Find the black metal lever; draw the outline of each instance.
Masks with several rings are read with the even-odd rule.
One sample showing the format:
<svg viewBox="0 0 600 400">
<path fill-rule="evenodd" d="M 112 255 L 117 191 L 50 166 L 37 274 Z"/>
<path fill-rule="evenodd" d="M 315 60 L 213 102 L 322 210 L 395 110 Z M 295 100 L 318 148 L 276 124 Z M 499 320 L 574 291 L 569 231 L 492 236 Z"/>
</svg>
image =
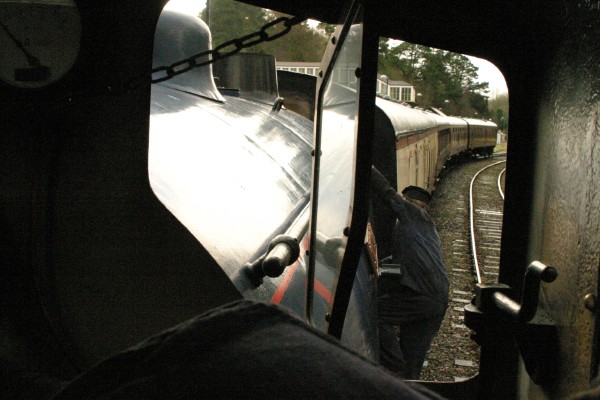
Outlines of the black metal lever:
<svg viewBox="0 0 600 400">
<path fill-rule="evenodd" d="M 512 317 L 516 318 L 520 322 L 528 322 L 532 320 L 536 314 L 538 303 L 540 285 L 542 281 L 549 283 L 554 281 L 557 278 L 558 274 L 555 268 L 546 265 L 538 261 L 533 261 L 527 268 L 524 279 L 521 305 L 502 292 L 494 292 L 493 297 L 494 304 L 497 308 L 507 313 Z"/>
<path fill-rule="evenodd" d="M 246 264 L 243 268 L 247 276 L 253 284 L 257 287 L 261 285 L 265 276 L 274 277 L 278 277 L 284 272 L 285 268 L 293 263 L 299 258 L 300 252 L 299 242 L 306 233 L 308 229 L 309 219 L 310 215 L 309 211 L 310 207 L 306 205 L 300 214 L 288 229 L 285 234 L 274 237 L 269 244 L 267 252 L 252 263 Z"/>
<path fill-rule="evenodd" d="M 558 343 L 555 323 L 542 309 L 538 310 L 539 290 L 542 282 L 553 282 L 557 277 L 557 270 L 538 261 L 534 261 L 527 267 L 524 278 L 520 304 L 511 297 L 517 292 L 506 284 L 477 285 L 475 298 L 472 303 L 465 306 L 465 325 L 475 331 L 473 338 L 481 347 L 480 370 L 479 378 L 480 386 L 480 398 L 497 398 L 504 381 L 499 376 L 498 372 L 504 370 L 511 371 L 516 363 L 516 354 L 520 354 L 527 370 L 534 383 L 541 385 L 548 385 L 555 381 L 558 372 L 557 365 Z"/>
</svg>

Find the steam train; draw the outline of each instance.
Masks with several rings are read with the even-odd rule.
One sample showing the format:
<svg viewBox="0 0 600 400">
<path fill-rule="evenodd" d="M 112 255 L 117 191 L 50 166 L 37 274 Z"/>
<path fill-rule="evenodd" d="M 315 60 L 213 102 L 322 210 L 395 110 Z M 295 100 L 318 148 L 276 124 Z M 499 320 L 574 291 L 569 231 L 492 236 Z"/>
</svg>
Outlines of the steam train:
<svg viewBox="0 0 600 400">
<path fill-rule="evenodd" d="M 308 242 L 308 213 L 313 125 L 311 121 L 287 110 L 276 105 L 279 99 L 278 81 L 299 79 L 286 73 L 276 77 L 274 57 L 259 54 L 242 53 L 217 62 L 213 66 L 195 69 L 153 86 L 150 125 L 149 171 L 150 183 L 157 197 L 194 235 L 216 260 L 236 287 L 245 297 L 284 305 L 302 318 L 310 312 L 313 325 L 326 329 L 325 316 L 331 305 L 332 269 L 341 260 L 336 260 L 344 215 L 334 224 L 335 211 L 326 209 L 330 201 L 336 209 L 343 204 L 339 194 L 349 190 L 352 150 L 337 139 L 333 149 L 334 159 L 328 159 L 327 148 L 322 149 L 324 162 L 336 167 L 335 180 L 326 183 L 337 196 L 324 196 L 320 201 L 327 223 L 337 228 L 327 228 L 317 233 L 324 260 L 318 260 L 313 310 L 307 310 L 302 287 L 306 279 L 308 256 L 303 256 L 307 246 L 299 246 L 301 254 L 288 270 L 286 265 L 269 266 L 267 249 L 277 245 L 287 249 L 289 242 L 280 238 L 294 225 L 300 226 L 293 240 L 300 243 Z M 377 97 L 376 104 L 375 135 L 381 145 L 374 152 L 375 164 L 387 172 L 394 172 L 390 178 L 401 189 L 409 185 L 417 185 L 432 190 L 442 168 L 454 159 L 491 154 L 496 143 L 496 126 L 493 122 L 445 116 L 441 111 L 429 112 Z M 210 33 L 199 19 L 165 9 L 158 22 L 155 41 L 154 66 L 170 65 L 191 55 L 209 51 Z M 352 327 L 342 341 L 349 347 L 376 362 L 378 355 L 373 283 L 378 275 L 377 260 L 371 263 L 361 262 L 345 324 Z M 347 105 L 356 103 L 353 81 L 334 81 L 329 91 L 323 119 L 337 121 L 322 128 L 332 132 L 343 130 L 337 119 L 353 120 L 355 111 Z M 377 249 L 382 257 L 391 251 L 381 244 L 391 239 L 391 227 L 374 222 L 373 236 L 381 239 Z M 316 85 L 316 80 L 308 79 L 306 87 L 296 85 L 293 96 L 307 98 Z M 382 210 L 371 217 L 378 220 L 394 220 Z M 218 134 L 199 134 L 199 126 Z M 243 170 L 229 167 L 232 158 Z M 334 69 L 332 76 L 339 78 L 346 75 Z M 213 188 L 211 197 L 204 194 L 205 187 Z M 345 70 L 353 63 L 349 61 L 340 63 Z M 230 152 L 232 157 L 224 160 L 220 154 Z M 268 201 L 261 196 L 269 193 Z M 222 223 L 224 229 L 214 229 Z M 219 173 L 208 174 L 211 169 Z"/>
<path fill-rule="evenodd" d="M 484 5 L 468 0 L 446 6 L 437 2 L 328 3 L 256 0 L 252 4 L 339 25 L 325 53 L 315 92 L 314 136 L 310 122 L 280 107 L 280 101 L 224 95 L 202 75 L 210 68 L 192 68 L 163 82 L 151 84 L 147 75 L 158 53 L 168 57 L 157 62 L 168 67 L 187 38 L 203 54 L 207 39 L 174 35 L 164 50 L 154 34 L 165 2 L 95 3 L 81 0 L 53 2 L 1 2 L 0 106 L 2 110 L 2 259 L 1 394 L 8 398 L 93 398 L 109 392 L 114 399 L 133 393 L 164 397 L 172 393 L 224 395 L 292 395 L 296 389 L 312 395 L 361 394 L 437 396 L 423 386 L 450 398 L 561 398 L 592 387 L 598 371 L 596 308 L 599 246 L 597 120 L 599 72 L 598 7 L 592 2 L 509 4 L 500 2 Z M 345 348 L 376 360 L 375 296 L 378 252 L 386 248 L 376 231 L 377 251 L 368 232 L 370 167 L 374 163 L 389 174 L 431 188 L 441 165 L 437 159 L 454 155 L 452 128 L 439 123 L 406 135 L 406 146 L 395 144 L 403 136 L 393 119 L 404 106 L 374 99 L 378 36 L 398 38 L 493 60 L 505 73 L 511 93 L 511 142 L 507 160 L 506 193 L 499 286 L 480 289 L 467 316 L 482 347 L 479 375 L 465 382 L 415 385 L 401 381 Z M 539 283 L 528 268 L 535 259 L 555 267 L 560 277 L 553 283 Z M 192 351 L 173 351 L 175 341 L 191 329 L 204 341 Z M 350 65 L 358 81 L 352 91 L 332 78 L 336 68 Z M 306 321 L 281 316 L 281 309 L 240 303 L 242 298 L 284 306 Z M 535 318 L 522 319 L 518 302 L 533 298 Z M 499 293 L 510 298 L 516 317 L 493 302 Z M 226 318 L 235 329 L 220 330 Z M 409 109 L 433 121 L 437 116 Z"/>
<path fill-rule="evenodd" d="M 435 182 L 445 166 L 479 156 L 490 157 L 497 142 L 497 125 L 491 121 L 447 116 L 440 110 L 433 108 L 429 110 L 414 109 L 405 104 L 401 104 L 378 98 L 376 104 L 383 121 L 376 120 L 376 135 L 383 138 L 375 143 L 388 143 L 379 146 L 374 150 L 375 158 L 389 158 L 395 160 L 394 167 L 389 173 L 400 190 L 408 185 L 416 185 L 431 191 L 435 190 Z M 385 157 L 384 153 L 390 153 L 388 146 L 396 152 Z M 383 132 L 387 129 L 393 129 L 393 134 Z M 395 143 L 389 143 L 392 137 Z"/>
</svg>

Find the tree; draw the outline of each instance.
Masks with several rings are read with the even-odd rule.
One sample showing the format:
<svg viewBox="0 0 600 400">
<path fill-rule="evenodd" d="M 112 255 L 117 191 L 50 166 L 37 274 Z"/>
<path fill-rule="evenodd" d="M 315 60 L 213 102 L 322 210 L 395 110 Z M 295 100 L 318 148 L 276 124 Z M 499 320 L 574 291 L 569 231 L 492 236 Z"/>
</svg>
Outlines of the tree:
<svg viewBox="0 0 600 400">
<path fill-rule="evenodd" d="M 210 15 L 210 23 L 209 27 L 211 31 L 213 47 L 232 39 L 252 33 L 265 24 L 267 15 L 265 10 L 260 8 L 243 3 L 223 0 L 212 0 L 208 3 Z M 200 17 L 206 22 L 207 10 L 206 8 L 201 12 Z"/>
<path fill-rule="evenodd" d="M 506 132 L 508 128 L 509 114 L 509 101 L 508 94 L 505 94 L 498 96 L 494 99 L 490 100 L 489 104 L 489 108 L 492 113 L 492 117 L 494 121 L 498 126 L 500 130 Z"/>
<path fill-rule="evenodd" d="M 229 0 L 211 0 L 209 4 L 210 10 L 210 28 L 212 36 L 213 47 L 230 40 L 244 36 L 258 31 L 267 23 L 284 15 L 279 13 L 242 3 Z M 241 51 L 274 55 L 277 60 L 286 61 L 320 61 L 324 52 L 328 40 L 323 31 L 313 29 L 305 22 L 293 27 L 289 33 L 273 41 L 261 43 Z M 199 15 L 206 21 L 206 9 Z M 272 34 L 278 32 L 276 28 L 272 31 L 267 31 Z"/>
<path fill-rule="evenodd" d="M 320 62 L 322 58 L 327 45 L 328 37 L 323 32 L 311 28 L 306 21 L 295 26 L 288 34 L 276 40 L 261 45 L 261 49 L 266 54 L 274 55 L 277 60 L 284 61 L 293 61 Z M 283 14 L 269 12 L 270 20 L 283 16 Z"/>
<path fill-rule="evenodd" d="M 325 36 L 329 37 L 330 36 L 334 33 L 336 26 L 336 25 L 321 22 L 317 25 L 317 29 L 321 30 Z"/>
<path fill-rule="evenodd" d="M 378 71 L 382 72 L 382 74 L 386 74 L 389 69 L 388 64 L 391 59 L 389 55 L 390 50 L 387 38 L 379 38 L 378 61 Z"/>
<path fill-rule="evenodd" d="M 391 48 L 389 42 L 386 38 L 380 40 L 378 65 L 380 73 L 385 74 L 393 80 L 403 80 L 412 84 L 421 95 L 420 105 L 427 106 L 433 106 L 444 109 L 448 113 L 465 116 L 488 117 L 487 99 L 488 83 L 477 82 L 477 68 L 466 56 L 459 54 L 416 44 L 405 42 Z"/>
</svg>

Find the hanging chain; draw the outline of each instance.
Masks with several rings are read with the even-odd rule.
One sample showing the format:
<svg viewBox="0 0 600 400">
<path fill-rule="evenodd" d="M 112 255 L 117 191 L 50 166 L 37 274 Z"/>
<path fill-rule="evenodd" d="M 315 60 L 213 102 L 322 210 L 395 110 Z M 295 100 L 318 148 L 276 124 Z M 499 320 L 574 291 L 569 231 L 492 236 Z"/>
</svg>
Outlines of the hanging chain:
<svg viewBox="0 0 600 400">
<path fill-rule="evenodd" d="M 259 31 L 225 42 L 213 49 L 202 52 L 185 59 L 176 62 L 168 66 L 163 66 L 152 69 L 151 74 L 151 83 L 156 83 L 165 81 L 196 68 L 211 64 L 219 60 L 227 58 L 238 53 L 243 49 L 251 47 L 264 42 L 272 41 L 287 34 L 291 31 L 292 27 L 304 21 L 306 18 L 298 17 L 280 17 L 263 26 Z"/>
<path fill-rule="evenodd" d="M 259 31 L 225 42 L 213 49 L 202 52 L 167 66 L 161 66 L 153 69 L 148 73 L 144 73 L 135 77 L 94 89 L 87 88 L 80 92 L 72 92 L 65 98 L 53 104 L 56 109 L 71 104 L 75 101 L 95 95 L 119 96 L 133 91 L 149 81 L 153 83 L 163 82 L 196 68 L 211 64 L 219 60 L 225 59 L 238 53 L 243 49 L 251 47 L 261 43 L 275 40 L 289 33 L 294 26 L 303 22 L 307 18 L 299 17 L 288 17 L 282 16 L 264 25 Z"/>
</svg>

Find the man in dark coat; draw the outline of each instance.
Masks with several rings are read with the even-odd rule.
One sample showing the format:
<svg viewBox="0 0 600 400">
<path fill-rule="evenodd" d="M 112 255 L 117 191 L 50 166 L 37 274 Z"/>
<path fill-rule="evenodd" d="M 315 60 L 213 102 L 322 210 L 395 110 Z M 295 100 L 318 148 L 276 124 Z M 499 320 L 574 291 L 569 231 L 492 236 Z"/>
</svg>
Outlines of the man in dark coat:
<svg viewBox="0 0 600 400">
<path fill-rule="evenodd" d="M 433 221 L 425 209 L 431 197 L 427 191 L 414 185 L 403 189 L 402 195 L 396 192 L 385 178 L 376 168 L 372 169 L 372 187 L 374 191 L 392 211 L 397 219 L 393 234 L 392 262 L 401 267 L 401 278 L 387 287 L 386 291 L 378 295 L 381 364 L 398 373 L 407 379 L 418 379 L 428 350 L 442 323 L 448 303 L 449 283 L 441 251 L 440 240 Z M 394 327 L 400 327 L 399 337 L 397 341 Z"/>
</svg>

